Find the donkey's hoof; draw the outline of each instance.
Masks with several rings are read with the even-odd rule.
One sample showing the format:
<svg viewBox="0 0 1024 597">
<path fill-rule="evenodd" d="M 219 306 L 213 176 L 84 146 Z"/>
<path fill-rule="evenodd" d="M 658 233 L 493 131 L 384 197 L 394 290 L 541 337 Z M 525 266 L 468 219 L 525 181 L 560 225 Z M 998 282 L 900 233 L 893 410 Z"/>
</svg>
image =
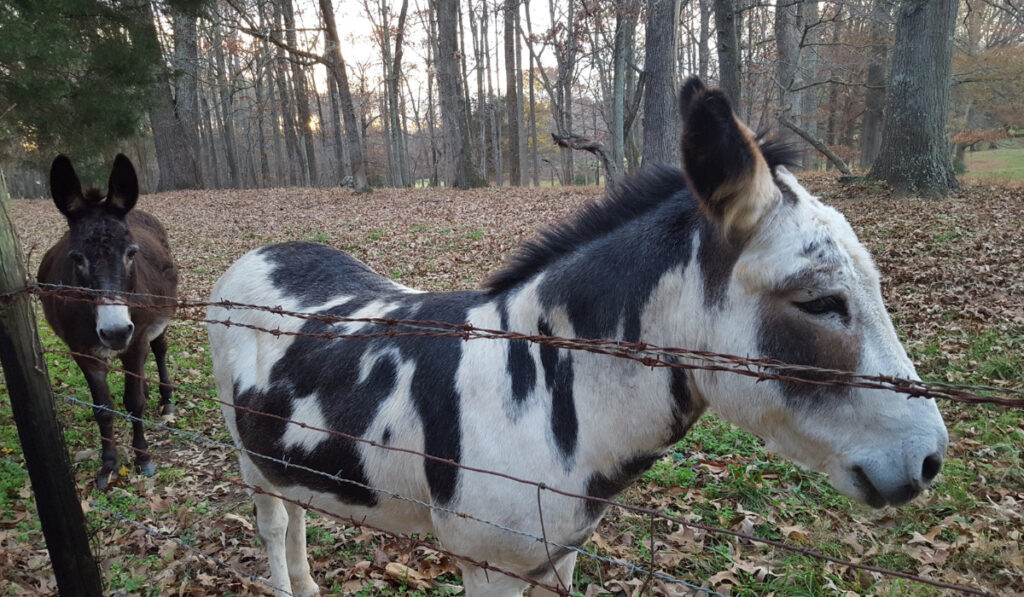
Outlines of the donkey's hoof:
<svg viewBox="0 0 1024 597">
<path fill-rule="evenodd" d="M 97 475 L 96 479 L 96 483 L 97 489 L 101 490 L 101 491 L 105 490 L 108 486 L 112 476 L 113 476 L 114 472 L 113 470 L 101 470 Z"/>
<path fill-rule="evenodd" d="M 155 466 L 152 461 L 148 461 L 144 462 L 140 462 L 136 463 L 136 470 L 141 473 L 147 477 L 152 477 L 155 473 Z"/>
<path fill-rule="evenodd" d="M 290 579 L 291 583 L 292 593 L 295 597 L 316 597 L 320 595 L 319 587 L 309 575 L 306 575 L 305 578 L 294 578 Z"/>
<path fill-rule="evenodd" d="M 172 402 L 168 402 L 161 405 L 161 410 L 160 414 L 163 416 L 168 416 L 176 414 L 176 408 Z"/>
</svg>

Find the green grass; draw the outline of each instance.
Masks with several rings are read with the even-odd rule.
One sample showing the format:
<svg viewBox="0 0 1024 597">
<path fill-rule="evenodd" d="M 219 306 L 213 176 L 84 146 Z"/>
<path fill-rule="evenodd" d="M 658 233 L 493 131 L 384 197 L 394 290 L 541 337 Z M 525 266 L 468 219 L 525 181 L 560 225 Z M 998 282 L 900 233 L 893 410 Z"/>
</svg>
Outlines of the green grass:
<svg viewBox="0 0 1024 597">
<path fill-rule="evenodd" d="M 967 168 L 966 177 L 990 182 L 997 181 L 1024 181 L 1024 147 L 1012 146 L 998 149 L 968 152 L 965 157 Z"/>
</svg>

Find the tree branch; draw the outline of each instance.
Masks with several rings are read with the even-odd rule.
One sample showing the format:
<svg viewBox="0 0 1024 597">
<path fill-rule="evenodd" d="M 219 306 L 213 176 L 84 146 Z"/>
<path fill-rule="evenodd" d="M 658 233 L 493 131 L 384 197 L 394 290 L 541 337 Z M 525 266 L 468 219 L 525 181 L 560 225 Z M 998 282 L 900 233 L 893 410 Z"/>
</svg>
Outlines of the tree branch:
<svg viewBox="0 0 1024 597">
<path fill-rule="evenodd" d="M 784 117 L 780 116 L 778 119 L 781 124 L 805 140 L 837 167 L 844 176 L 855 176 L 843 160 L 831 150 L 823 143 L 813 137 L 807 132 L 795 124 Z"/>
<path fill-rule="evenodd" d="M 608 178 L 612 171 L 610 167 L 610 161 L 605 146 L 600 143 L 579 135 L 572 134 L 560 135 L 554 132 L 550 135 L 557 146 L 567 148 L 586 151 L 598 156 L 601 160 Z"/>
</svg>

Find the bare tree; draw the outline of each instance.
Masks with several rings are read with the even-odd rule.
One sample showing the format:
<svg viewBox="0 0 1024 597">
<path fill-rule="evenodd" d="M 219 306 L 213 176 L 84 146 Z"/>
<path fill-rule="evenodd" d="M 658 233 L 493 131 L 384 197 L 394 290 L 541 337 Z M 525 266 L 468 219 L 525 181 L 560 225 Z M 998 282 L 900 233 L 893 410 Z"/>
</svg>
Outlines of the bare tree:
<svg viewBox="0 0 1024 597">
<path fill-rule="evenodd" d="M 437 27 L 437 51 L 436 58 L 438 91 L 440 99 L 444 153 L 443 171 L 445 183 L 449 186 L 463 189 L 487 184 L 479 175 L 479 171 L 475 164 L 464 107 L 465 98 L 462 88 L 462 78 L 460 74 L 460 63 L 461 55 L 458 44 L 458 0 L 432 0 Z"/>
<path fill-rule="evenodd" d="M 647 13 L 645 58 L 646 88 L 644 92 L 643 161 L 647 163 L 680 164 L 678 118 L 676 114 L 675 81 L 678 5 L 677 0 L 650 0 Z"/>
<path fill-rule="evenodd" d="M 948 114 L 954 31 L 959 0 L 905 0 L 900 4 L 892 62 L 892 73 L 887 97 L 880 153 L 868 176 L 887 181 L 897 192 L 916 192 L 927 196 L 943 195 L 958 187 L 952 164 L 946 127 Z"/>
<path fill-rule="evenodd" d="M 194 189 L 202 186 L 201 176 L 197 150 L 198 146 L 193 122 L 186 126 L 176 110 L 171 82 L 165 69 L 158 69 L 156 73 L 151 95 L 150 119 L 159 169 L 158 190 Z M 163 63 L 162 51 L 157 32 L 153 10 L 149 2 L 141 2 L 139 10 L 135 12 L 134 25 L 137 44 L 141 51 L 150 53 L 155 57 L 152 62 Z"/>
<path fill-rule="evenodd" d="M 341 48 L 331 0 L 319 0 L 321 15 L 325 25 L 326 39 L 326 57 L 322 58 L 337 84 L 346 135 L 348 142 L 348 151 L 354 178 L 354 188 L 360 192 L 367 192 L 371 189 L 368 184 L 362 142 L 359 131 L 359 126 L 351 93 L 344 59 Z"/>
<path fill-rule="evenodd" d="M 740 50 L 739 43 L 739 15 L 738 0 L 714 0 L 714 11 L 717 34 L 717 50 L 719 65 L 719 85 L 726 94 L 732 104 L 738 111 L 741 104 Z"/>
<path fill-rule="evenodd" d="M 886 65 L 888 58 L 891 3 L 887 0 L 874 0 L 870 17 L 869 32 L 870 49 L 868 51 L 867 84 L 864 93 L 864 112 L 861 129 L 860 160 L 863 165 L 873 164 L 881 148 L 883 113 L 885 101 Z"/>
<path fill-rule="evenodd" d="M 520 167 L 520 115 L 518 95 L 519 91 L 519 78 L 516 71 L 515 42 L 516 37 L 515 26 L 515 19 L 518 12 L 518 0 L 505 0 L 504 7 L 504 51 L 506 78 L 506 112 L 508 121 L 509 139 L 509 181 L 512 186 L 520 186 L 522 182 L 522 173 Z"/>
</svg>

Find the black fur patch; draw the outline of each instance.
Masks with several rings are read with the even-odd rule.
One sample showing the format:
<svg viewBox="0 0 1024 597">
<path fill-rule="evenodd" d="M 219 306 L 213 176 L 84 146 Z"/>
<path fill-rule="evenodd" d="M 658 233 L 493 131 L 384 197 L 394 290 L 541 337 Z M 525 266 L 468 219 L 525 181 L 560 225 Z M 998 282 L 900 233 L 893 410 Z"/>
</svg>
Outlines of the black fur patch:
<svg viewBox="0 0 1024 597">
<path fill-rule="evenodd" d="M 360 261 L 341 251 L 324 245 L 306 242 L 289 242 L 262 247 L 259 252 L 276 266 L 270 276 L 272 283 L 285 295 L 299 298 L 303 307 L 322 304 L 341 295 L 357 292 L 365 293 L 396 294 L 395 288 L 389 281 L 372 270 Z"/>
<path fill-rule="evenodd" d="M 415 410 L 407 414 L 418 418 L 424 432 L 425 453 L 447 460 L 461 461 L 460 397 L 455 387 L 455 376 L 462 354 L 462 340 L 455 338 L 394 337 L 326 339 L 299 335 L 272 369 L 269 390 L 246 392 L 236 398 L 237 404 L 286 417 L 291 415 L 293 399 L 315 395 L 328 428 L 363 437 L 383 401 L 393 393 L 399 364 L 393 354 L 402 362 L 411 361 L 415 367 L 411 384 L 411 397 Z M 383 298 L 400 305 L 388 313 L 388 317 L 465 323 L 468 310 L 488 300 L 482 292 L 404 294 L 395 291 L 392 285 L 347 254 L 319 245 L 308 243 L 292 243 L 265 248 L 264 252 L 277 266 L 271 280 L 284 291 L 314 305 L 344 294 L 359 297 L 321 313 L 344 318 L 373 300 Z M 243 443 L 249 447 L 266 446 L 267 438 L 275 438 L 268 454 L 364 484 L 366 476 L 355 442 L 332 435 L 310 453 L 300 448 L 284 449 L 280 442 L 286 423 L 240 410 L 236 418 Z M 345 502 L 371 506 L 377 502 L 371 491 L 347 484 L 339 484 L 321 476 L 265 461 L 256 464 L 277 485 L 298 484 L 333 493 Z M 459 468 L 425 458 L 424 466 L 433 501 L 440 504 L 450 504 L 457 491 Z M 302 332 L 312 334 L 338 331 L 338 327 L 312 320 L 303 325 Z M 367 354 L 377 354 L 377 361 L 366 381 L 358 381 L 362 358 Z M 383 444 L 395 441 L 391 433 L 385 432 Z M 300 270 L 286 271 L 301 264 Z"/>
<path fill-rule="evenodd" d="M 525 402 L 536 385 L 537 381 L 536 365 L 529 351 L 529 343 L 525 340 L 509 340 L 507 344 L 507 373 L 511 379 L 512 399 L 513 403 L 511 413 L 514 416 Z M 499 305 L 499 310 L 501 321 L 501 327 L 504 331 L 509 329 L 507 306 L 503 300 Z"/>
<path fill-rule="evenodd" d="M 617 495 L 636 480 L 660 458 L 662 454 L 641 454 L 619 464 L 615 472 L 609 476 L 594 472 L 587 482 L 586 495 L 603 499 L 611 499 Z M 587 516 L 593 519 L 600 517 L 603 513 L 607 505 L 600 502 L 587 500 L 585 507 Z"/>
<path fill-rule="evenodd" d="M 552 396 L 551 417 L 551 428 L 556 443 L 567 466 L 571 463 L 576 451 L 578 436 L 578 421 L 573 391 L 574 374 L 572 364 L 572 355 L 567 351 L 562 351 L 548 345 L 541 345 L 540 352 L 541 363 L 544 370 L 546 385 Z M 538 332 L 543 335 L 552 335 L 551 328 L 542 319 L 538 324 Z"/>
<path fill-rule="evenodd" d="M 719 228 L 707 220 L 702 220 L 700 224 L 700 243 L 697 253 L 697 257 L 704 286 L 704 301 L 706 307 L 720 306 L 725 297 L 732 276 L 732 272 L 741 252 L 741 248 L 724 238 Z"/>
<path fill-rule="evenodd" d="M 668 439 L 668 444 L 674 444 L 682 440 L 689 428 L 699 417 L 703 412 L 704 408 L 703 404 L 695 406 L 690 393 L 688 376 L 685 370 L 678 368 L 673 368 L 669 370 L 670 380 L 670 391 L 675 401 L 673 405 L 673 424 L 671 430 L 671 435 Z"/>
</svg>

